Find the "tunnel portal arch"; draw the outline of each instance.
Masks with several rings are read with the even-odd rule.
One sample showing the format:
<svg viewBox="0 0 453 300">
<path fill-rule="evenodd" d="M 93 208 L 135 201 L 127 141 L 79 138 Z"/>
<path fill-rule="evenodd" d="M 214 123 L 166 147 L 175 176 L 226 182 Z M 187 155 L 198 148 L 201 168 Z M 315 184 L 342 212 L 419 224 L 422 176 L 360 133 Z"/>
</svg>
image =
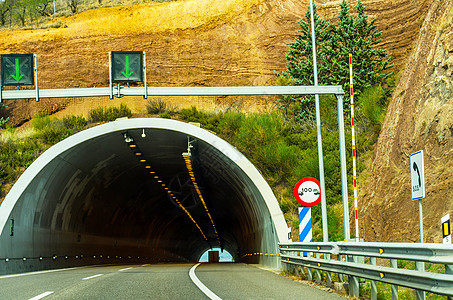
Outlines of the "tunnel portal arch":
<svg viewBox="0 0 453 300">
<path fill-rule="evenodd" d="M 288 242 L 286 223 L 273 192 L 258 170 L 235 148 L 214 134 L 191 124 L 173 120 L 153 118 L 119 120 L 90 128 L 63 140 L 46 151 L 25 171 L 0 205 L 0 256 L 3 273 L 8 273 L 90 263 L 99 259 L 144 258 L 156 261 L 196 261 L 208 248 L 221 246 L 234 256 L 235 261 L 247 260 L 277 267 L 278 242 Z M 182 153 L 188 151 L 188 140 L 193 146 L 191 160 L 194 174 L 205 204 L 201 202 L 193 183 Z M 132 140 L 140 150 L 140 155 L 129 146 Z M 169 189 L 177 196 L 178 201 L 169 196 Z"/>
</svg>

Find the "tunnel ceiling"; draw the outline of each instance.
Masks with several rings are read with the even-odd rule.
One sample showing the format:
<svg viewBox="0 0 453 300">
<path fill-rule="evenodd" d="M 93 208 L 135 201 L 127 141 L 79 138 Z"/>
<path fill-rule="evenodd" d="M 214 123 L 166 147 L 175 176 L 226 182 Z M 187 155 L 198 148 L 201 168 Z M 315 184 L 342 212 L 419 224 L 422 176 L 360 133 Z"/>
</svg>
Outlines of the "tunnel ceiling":
<svg viewBox="0 0 453 300">
<path fill-rule="evenodd" d="M 39 171 L 20 198 L 37 197 L 34 207 L 33 228 L 45 229 L 76 236 L 78 242 L 97 237 L 106 239 L 106 243 L 129 243 L 158 251 L 164 251 L 182 259 L 195 260 L 207 249 L 220 246 L 228 251 L 236 258 L 240 255 L 259 248 L 263 233 L 262 226 L 263 220 L 273 218 L 268 210 L 259 189 L 234 161 L 238 157 L 230 157 L 224 153 L 223 144 L 213 145 L 186 132 L 149 126 L 151 121 L 143 122 L 143 127 L 137 126 L 139 119 L 134 119 L 132 126 L 115 127 L 102 134 L 96 133 L 89 139 L 84 138 L 72 147 L 62 151 Z M 193 179 L 182 154 L 187 153 L 189 142 Z M 181 122 L 157 119 L 156 122 Z M 200 193 L 206 205 L 200 199 Z M 198 186 L 198 193 L 194 183 Z"/>
</svg>

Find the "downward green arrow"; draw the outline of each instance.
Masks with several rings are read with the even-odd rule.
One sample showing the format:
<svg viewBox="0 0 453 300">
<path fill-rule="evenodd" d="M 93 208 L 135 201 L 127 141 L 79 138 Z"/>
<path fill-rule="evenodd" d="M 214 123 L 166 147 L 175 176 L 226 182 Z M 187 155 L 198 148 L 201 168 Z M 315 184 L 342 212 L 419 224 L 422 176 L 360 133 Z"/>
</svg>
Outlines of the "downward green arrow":
<svg viewBox="0 0 453 300">
<path fill-rule="evenodd" d="M 15 65 L 16 75 L 10 75 L 14 78 L 12 79 L 15 79 L 18 83 L 24 75 L 25 74 L 20 74 L 19 58 L 15 58 Z"/>
<path fill-rule="evenodd" d="M 125 71 L 121 72 L 125 77 L 127 80 L 133 73 L 133 71 L 130 71 L 129 73 L 129 56 L 126 55 L 125 58 Z"/>
</svg>

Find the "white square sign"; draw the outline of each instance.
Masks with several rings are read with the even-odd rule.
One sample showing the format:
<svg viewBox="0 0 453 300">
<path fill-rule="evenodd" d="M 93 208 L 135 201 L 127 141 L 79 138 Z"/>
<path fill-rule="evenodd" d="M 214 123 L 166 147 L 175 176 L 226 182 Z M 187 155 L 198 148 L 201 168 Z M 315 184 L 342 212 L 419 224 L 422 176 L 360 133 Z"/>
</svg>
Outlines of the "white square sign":
<svg viewBox="0 0 453 300">
<path fill-rule="evenodd" d="M 412 200 L 416 200 L 421 199 L 425 197 L 424 169 L 423 150 L 417 152 L 410 155 L 410 164 L 411 184 L 411 188 Z"/>
</svg>

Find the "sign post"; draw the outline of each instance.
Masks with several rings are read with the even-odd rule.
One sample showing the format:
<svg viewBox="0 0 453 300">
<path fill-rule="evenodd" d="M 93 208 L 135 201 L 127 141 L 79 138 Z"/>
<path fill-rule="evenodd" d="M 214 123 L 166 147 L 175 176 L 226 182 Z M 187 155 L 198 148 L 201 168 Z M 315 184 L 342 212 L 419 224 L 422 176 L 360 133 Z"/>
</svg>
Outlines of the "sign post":
<svg viewBox="0 0 453 300">
<path fill-rule="evenodd" d="M 320 183 L 316 178 L 307 177 L 300 180 L 296 185 L 294 189 L 294 195 L 296 199 L 303 207 L 299 207 L 299 238 L 300 242 L 312 242 L 312 228 L 311 207 L 317 204 L 321 201 L 320 188 Z M 303 256 L 307 256 L 307 252 L 303 252 Z"/>
<path fill-rule="evenodd" d="M 424 170 L 424 165 L 423 150 L 417 152 L 410 155 L 411 188 L 412 200 L 419 200 L 419 212 L 420 234 L 420 243 L 423 243 L 423 221 L 422 204 L 422 200 L 425 196 Z"/>
</svg>

